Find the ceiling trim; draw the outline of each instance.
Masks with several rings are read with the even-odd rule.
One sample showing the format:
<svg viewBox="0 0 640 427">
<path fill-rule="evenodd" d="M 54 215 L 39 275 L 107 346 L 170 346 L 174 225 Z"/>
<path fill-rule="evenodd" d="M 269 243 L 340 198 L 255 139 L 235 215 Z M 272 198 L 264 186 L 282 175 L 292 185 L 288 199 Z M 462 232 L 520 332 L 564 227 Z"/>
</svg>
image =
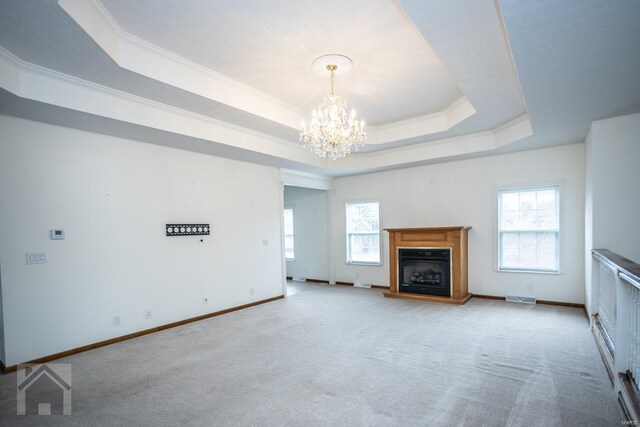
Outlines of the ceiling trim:
<svg viewBox="0 0 640 427">
<path fill-rule="evenodd" d="M 20 97 L 87 113 L 193 137 L 320 167 L 326 167 L 327 160 L 319 158 L 298 144 L 239 126 L 107 87 L 32 64 L 22 60 L 0 46 L 0 87 Z"/>
<path fill-rule="evenodd" d="M 513 51 L 510 40 L 501 6 L 499 0 L 494 0 L 501 31 L 506 45 L 511 68 L 516 80 L 521 102 L 526 111 L 528 111 L 526 100 L 522 87 L 521 81 L 515 61 L 515 59 L 513 55 Z"/>
<path fill-rule="evenodd" d="M 366 145 L 374 145 L 383 144 L 395 141 L 447 131 L 459 123 L 475 114 L 476 110 L 468 99 L 463 96 L 443 111 L 396 122 L 385 125 L 373 127 L 369 130 Z"/>
<path fill-rule="evenodd" d="M 532 135 L 533 133 L 528 113 L 517 118 L 501 126 L 489 131 L 448 138 L 424 143 L 367 153 L 361 153 L 333 162 L 331 167 L 335 169 L 344 169 L 359 173 L 364 170 L 381 169 L 399 167 L 437 159 L 442 160 L 457 156 L 466 155 L 488 151 L 492 151 L 509 144 Z"/>
<path fill-rule="evenodd" d="M 221 74 L 126 32 L 118 23 L 99 0 L 57 0 L 60 6 L 120 67 L 164 83 L 250 113 L 289 127 L 298 130 L 301 122 L 308 119 L 308 113 L 264 92 Z M 367 145 L 377 145 L 447 131 L 462 121 L 475 114 L 476 110 L 468 99 L 463 96 L 444 110 L 438 112 L 380 126 L 369 126 L 367 130 Z"/>
<path fill-rule="evenodd" d="M 494 129 L 492 132 L 495 138 L 495 148 L 500 148 L 514 142 L 527 137 L 533 135 L 533 131 L 530 119 L 528 113 L 527 113 L 505 124 Z"/>
<path fill-rule="evenodd" d="M 230 78 L 137 37 L 124 31 L 99 0 L 57 0 L 60 6 L 120 67 L 182 89 L 257 115 L 296 129 L 306 113 L 268 94 Z"/>
<path fill-rule="evenodd" d="M 325 176 L 283 168 L 280 169 L 282 184 L 285 186 L 290 186 L 322 190 L 333 190 L 333 178 Z"/>
<path fill-rule="evenodd" d="M 299 143 L 285 140 L 124 92 L 38 66 L 22 60 L 0 46 L 0 87 L 20 97 L 65 108 L 216 143 L 299 163 L 327 171 L 327 175 L 346 170 L 356 174 L 376 169 L 397 167 L 418 162 L 440 160 L 455 156 L 493 150 L 532 134 L 528 113 L 491 131 L 366 153 L 354 153 L 346 158 L 335 161 L 320 158 L 307 150 Z"/>
</svg>

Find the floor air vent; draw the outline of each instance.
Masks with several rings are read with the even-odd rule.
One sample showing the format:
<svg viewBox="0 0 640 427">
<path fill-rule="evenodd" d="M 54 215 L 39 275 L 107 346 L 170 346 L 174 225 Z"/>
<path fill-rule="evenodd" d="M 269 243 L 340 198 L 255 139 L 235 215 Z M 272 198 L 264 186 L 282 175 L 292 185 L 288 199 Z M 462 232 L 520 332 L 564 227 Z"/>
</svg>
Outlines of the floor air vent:
<svg viewBox="0 0 640 427">
<path fill-rule="evenodd" d="M 535 297 L 531 297 L 517 296 L 509 295 L 505 298 L 507 302 L 512 302 L 523 303 L 534 304 L 536 303 L 536 299 Z"/>
<path fill-rule="evenodd" d="M 292 280 L 298 282 L 306 282 L 306 277 L 300 276 L 293 276 Z"/>
<path fill-rule="evenodd" d="M 357 280 L 354 284 L 354 287 L 365 288 L 371 288 L 372 286 L 372 284 L 370 283 L 358 281 Z"/>
</svg>

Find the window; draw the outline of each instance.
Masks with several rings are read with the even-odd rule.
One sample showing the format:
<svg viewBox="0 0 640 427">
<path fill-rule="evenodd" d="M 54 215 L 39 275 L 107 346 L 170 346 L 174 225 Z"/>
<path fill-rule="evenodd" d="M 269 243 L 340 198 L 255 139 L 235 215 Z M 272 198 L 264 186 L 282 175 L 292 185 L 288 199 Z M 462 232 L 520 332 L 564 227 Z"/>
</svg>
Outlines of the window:
<svg viewBox="0 0 640 427">
<path fill-rule="evenodd" d="M 288 260 L 294 260 L 294 238 L 293 215 L 293 208 L 284 208 L 284 228 L 285 258 Z"/>
<path fill-rule="evenodd" d="M 347 263 L 381 264 L 380 249 L 379 205 L 378 201 L 370 201 L 368 202 L 355 202 L 346 204 L 346 227 L 347 249 Z"/>
<path fill-rule="evenodd" d="M 560 225 L 559 208 L 560 186 L 548 186 L 536 188 L 499 190 L 498 195 L 498 269 L 508 271 L 559 272 L 559 241 Z"/>
</svg>

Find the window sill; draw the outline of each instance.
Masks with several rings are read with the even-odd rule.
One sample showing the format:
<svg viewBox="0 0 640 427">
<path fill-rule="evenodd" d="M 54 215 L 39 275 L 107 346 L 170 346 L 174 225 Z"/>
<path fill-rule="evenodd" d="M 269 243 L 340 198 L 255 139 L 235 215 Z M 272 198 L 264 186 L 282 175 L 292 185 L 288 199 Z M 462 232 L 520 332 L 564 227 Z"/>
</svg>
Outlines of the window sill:
<svg viewBox="0 0 640 427">
<path fill-rule="evenodd" d="M 354 261 L 350 262 L 348 261 L 344 263 L 347 265 L 351 265 L 370 266 L 381 266 L 383 265 L 382 262 L 362 262 Z"/>
<path fill-rule="evenodd" d="M 503 273 L 518 273 L 537 274 L 558 275 L 564 274 L 561 272 L 563 271 L 543 271 L 537 270 L 515 269 L 502 269 L 496 268 L 494 269 L 496 272 Z"/>
</svg>

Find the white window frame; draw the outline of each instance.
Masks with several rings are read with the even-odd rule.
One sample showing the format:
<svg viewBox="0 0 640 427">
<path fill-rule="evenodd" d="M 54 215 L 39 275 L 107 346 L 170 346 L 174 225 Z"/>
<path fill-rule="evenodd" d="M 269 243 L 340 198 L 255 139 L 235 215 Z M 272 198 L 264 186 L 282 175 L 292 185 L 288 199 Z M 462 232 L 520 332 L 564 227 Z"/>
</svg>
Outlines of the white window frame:
<svg viewBox="0 0 640 427">
<path fill-rule="evenodd" d="M 361 200 L 345 200 L 344 205 L 345 243 L 345 257 L 346 259 L 345 264 L 351 265 L 374 266 L 379 266 L 383 265 L 383 258 L 384 254 L 383 249 L 383 237 L 381 199 L 365 199 Z M 347 206 L 351 204 L 359 204 L 362 203 L 378 203 L 378 220 L 379 228 L 378 232 L 379 244 L 379 261 L 375 262 L 359 261 L 354 261 L 350 260 L 349 236 L 348 227 L 348 211 Z"/>
<path fill-rule="evenodd" d="M 554 275 L 563 274 L 564 245 L 563 245 L 565 229 L 564 222 L 564 206 L 566 181 L 562 180 L 550 181 L 520 184 L 504 185 L 498 187 L 494 187 L 494 195 L 493 199 L 494 203 L 494 270 L 503 273 L 520 273 L 543 274 L 549 274 Z M 552 187 L 558 187 L 558 195 L 559 199 L 558 208 L 559 223 L 558 238 L 558 249 L 557 253 L 558 261 L 558 270 L 537 270 L 524 268 L 516 269 L 512 268 L 504 269 L 500 267 L 500 250 L 501 246 L 500 237 L 500 205 L 500 193 L 504 191 L 525 191 L 539 189 L 550 188 Z"/>
<path fill-rule="evenodd" d="M 295 227 L 294 210 L 293 206 L 285 206 L 283 210 L 283 245 L 286 262 L 295 262 Z M 288 258 L 286 248 L 286 238 L 287 236 L 286 231 L 286 227 L 284 223 L 284 211 L 291 210 L 292 220 L 293 234 L 291 234 L 293 242 L 293 251 L 294 255 L 293 258 Z"/>
</svg>

